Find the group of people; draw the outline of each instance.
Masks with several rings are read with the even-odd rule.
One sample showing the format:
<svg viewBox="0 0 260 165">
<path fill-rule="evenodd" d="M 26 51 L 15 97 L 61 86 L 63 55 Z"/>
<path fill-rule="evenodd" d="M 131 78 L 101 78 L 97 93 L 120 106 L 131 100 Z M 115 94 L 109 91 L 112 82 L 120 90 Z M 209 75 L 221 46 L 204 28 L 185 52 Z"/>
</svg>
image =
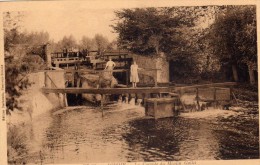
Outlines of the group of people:
<svg viewBox="0 0 260 165">
<path fill-rule="evenodd" d="M 130 82 L 132 83 L 132 87 L 134 88 L 138 87 L 137 86 L 138 81 L 139 83 L 138 70 L 142 69 L 141 68 L 140 69 L 136 63 L 136 61 L 133 61 L 133 62 L 130 68 Z M 115 61 L 114 63 L 110 57 L 109 60 L 106 64 L 105 70 L 107 70 L 111 75 L 113 72 L 113 70 L 116 65 L 115 66 Z"/>
</svg>

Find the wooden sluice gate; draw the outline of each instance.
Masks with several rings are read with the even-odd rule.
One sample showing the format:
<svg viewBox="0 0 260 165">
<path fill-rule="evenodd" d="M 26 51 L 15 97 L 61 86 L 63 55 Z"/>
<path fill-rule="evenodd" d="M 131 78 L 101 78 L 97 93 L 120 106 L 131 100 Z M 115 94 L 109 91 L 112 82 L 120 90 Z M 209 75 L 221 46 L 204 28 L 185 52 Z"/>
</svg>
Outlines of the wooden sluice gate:
<svg viewBox="0 0 260 165">
<path fill-rule="evenodd" d="M 145 113 L 147 116 L 151 116 L 155 118 L 155 119 L 168 117 L 172 117 L 176 115 L 178 113 L 175 107 L 178 98 L 176 97 L 174 98 L 147 98 L 146 100 L 145 109 Z"/>
<path fill-rule="evenodd" d="M 194 85 L 188 86 L 176 87 L 175 92 L 179 94 L 183 108 L 184 111 L 187 111 L 189 106 L 191 107 L 190 110 L 194 110 L 199 111 L 204 110 L 211 106 L 215 108 L 219 108 L 228 109 L 231 105 L 232 98 L 233 94 L 233 86 L 237 85 L 236 84 L 235 82 L 226 82 L 224 83 L 214 83 L 208 84 Z"/>
</svg>

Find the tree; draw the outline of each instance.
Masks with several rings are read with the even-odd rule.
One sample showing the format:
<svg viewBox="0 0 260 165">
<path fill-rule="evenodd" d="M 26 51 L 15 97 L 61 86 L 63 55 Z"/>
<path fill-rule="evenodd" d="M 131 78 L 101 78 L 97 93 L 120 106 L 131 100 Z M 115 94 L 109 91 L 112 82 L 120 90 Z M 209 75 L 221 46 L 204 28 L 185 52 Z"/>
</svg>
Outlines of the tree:
<svg viewBox="0 0 260 165">
<path fill-rule="evenodd" d="M 185 50 L 184 47 L 186 47 L 189 41 L 189 37 L 183 33 L 190 31 L 188 30 L 184 31 L 182 30 L 194 28 L 198 23 L 199 18 L 207 13 L 207 7 L 195 7 L 188 7 L 154 8 L 147 8 L 125 9 L 116 12 L 116 14 L 118 21 L 116 25 L 112 26 L 119 35 L 118 41 L 120 45 L 135 53 L 142 54 L 159 54 L 161 51 L 169 55 Z"/>
<path fill-rule="evenodd" d="M 102 52 L 106 50 L 108 45 L 109 45 L 109 42 L 107 38 L 100 34 L 96 34 L 94 38 L 94 40 L 96 43 L 97 48 L 99 52 Z"/>
<path fill-rule="evenodd" d="M 42 69 L 45 67 L 43 60 L 36 56 L 29 56 L 35 54 L 42 55 L 42 44 L 48 42 L 49 38 L 48 33 L 44 32 L 39 32 L 41 33 L 35 32 L 29 33 L 25 32 L 21 32 L 20 25 L 22 21 L 22 13 L 16 13 L 7 12 L 4 17 L 4 39 L 5 43 L 4 47 L 5 53 L 5 63 L 6 99 L 7 113 L 15 109 L 22 110 L 22 107 L 19 107 L 18 101 L 17 101 L 23 90 L 27 88 L 30 84 L 27 78 L 28 73 Z"/>
<path fill-rule="evenodd" d="M 62 40 L 58 43 L 63 51 L 64 48 L 69 49 L 73 48 L 78 47 L 76 39 L 75 40 L 74 36 L 70 35 L 71 36 L 64 36 Z"/>
<path fill-rule="evenodd" d="M 255 6 L 227 6 L 225 12 L 217 16 L 214 24 L 212 24 L 210 32 L 210 41 L 213 48 L 214 52 L 222 62 L 226 61 L 230 64 L 233 72 L 233 77 L 235 81 L 239 81 L 239 73 L 238 68 L 245 64 L 248 66 L 248 70 L 250 78 L 250 81 L 253 85 L 255 82 L 252 64 L 256 63 L 257 59 L 257 55 L 256 30 L 256 10 Z"/>
<path fill-rule="evenodd" d="M 80 42 L 80 47 L 81 49 L 96 50 L 97 48 L 96 41 L 93 39 L 89 38 L 85 36 L 83 36 Z"/>
<path fill-rule="evenodd" d="M 116 40 L 114 40 L 108 44 L 107 49 L 110 50 L 117 50 L 118 48 L 118 44 Z"/>
</svg>

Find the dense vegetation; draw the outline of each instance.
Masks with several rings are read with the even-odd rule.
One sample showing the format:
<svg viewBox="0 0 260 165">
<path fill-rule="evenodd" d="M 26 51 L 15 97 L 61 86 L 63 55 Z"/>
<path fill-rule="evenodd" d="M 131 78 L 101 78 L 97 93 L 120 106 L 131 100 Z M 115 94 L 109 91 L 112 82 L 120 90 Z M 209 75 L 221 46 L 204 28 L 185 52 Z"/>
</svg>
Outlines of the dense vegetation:
<svg viewBox="0 0 260 165">
<path fill-rule="evenodd" d="M 237 81 L 248 82 L 255 85 L 256 81 L 257 48 L 256 35 L 256 6 L 199 6 L 195 7 L 181 7 L 159 8 L 147 8 L 125 9 L 115 12 L 118 19 L 118 23 L 112 27 L 119 35 L 118 41 L 121 46 L 137 54 L 150 55 L 164 53 L 173 65 L 173 74 L 176 79 L 196 77 L 203 79 L 231 80 Z"/>
<path fill-rule="evenodd" d="M 42 44 L 48 41 L 49 37 L 48 33 L 44 32 L 39 32 L 41 33 L 35 32 L 29 33 L 20 31 L 21 27 L 20 23 L 24 14 L 20 12 L 12 14 L 8 12 L 4 14 L 4 48 L 5 62 L 6 92 L 7 114 L 12 110 L 17 109 L 21 110 L 23 108 L 19 106 L 18 99 L 23 89 L 27 88 L 30 84 L 27 77 L 28 73 L 36 71 L 39 69 L 44 69 L 45 65 L 42 58 L 43 54 Z"/>
</svg>

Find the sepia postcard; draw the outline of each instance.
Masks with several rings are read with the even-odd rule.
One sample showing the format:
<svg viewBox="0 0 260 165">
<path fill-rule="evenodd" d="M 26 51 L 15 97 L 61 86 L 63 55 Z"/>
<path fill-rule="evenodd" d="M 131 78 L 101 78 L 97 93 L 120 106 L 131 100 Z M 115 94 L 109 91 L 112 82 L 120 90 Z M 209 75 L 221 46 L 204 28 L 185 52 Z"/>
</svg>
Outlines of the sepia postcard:
<svg viewBox="0 0 260 165">
<path fill-rule="evenodd" d="M 242 1 L 170 0 L 157 1 L 147 0 L 108 0 L 96 0 L 61 1 L 22 1 L 0 2 L 0 78 L 1 82 L 0 137 L 0 165 L 33 164 L 80 164 L 95 165 L 99 164 L 116 165 L 221 165 L 226 164 L 245 165 L 260 165 L 259 129 L 258 59 L 259 43 L 259 3 L 255 0 Z"/>
</svg>

